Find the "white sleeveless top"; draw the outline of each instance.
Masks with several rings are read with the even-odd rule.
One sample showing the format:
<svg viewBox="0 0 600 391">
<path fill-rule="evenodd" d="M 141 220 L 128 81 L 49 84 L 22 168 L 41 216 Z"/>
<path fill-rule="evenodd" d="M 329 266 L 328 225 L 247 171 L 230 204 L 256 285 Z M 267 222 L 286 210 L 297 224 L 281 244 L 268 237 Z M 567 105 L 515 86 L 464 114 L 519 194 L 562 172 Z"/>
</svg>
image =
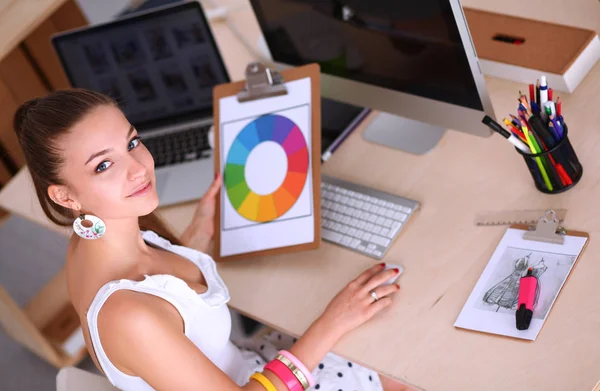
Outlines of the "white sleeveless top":
<svg viewBox="0 0 600 391">
<path fill-rule="evenodd" d="M 201 271 L 206 281 L 208 290 L 199 295 L 182 280 L 172 275 L 145 275 L 143 282 L 124 279 L 108 282 L 99 290 L 91 304 L 87 314 L 87 320 L 92 343 L 99 363 L 110 382 L 117 388 L 127 391 L 150 391 L 154 389 L 141 378 L 125 374 L 115 367 L 108 358 L 102 347 L 97 326 L 98 315 L 102 306 L 113 292 L 125 289 L 157 296 L 171 303 L 178 311 L 183 319 L 185 335 L 218 367 L 241 387 L 247 383 L 254 370 L 245 360 L 240 350 L 230 341 L 231 325 L 231 317 L 226 304 L 230 298 L 227 288 L 217 272 L 215 263 L 210 256 L 190 248 L 174 245 L 151 231 L 142 231 L 143 240 L 153 245 L 182 256 L 195 264 Z"/>
</svg>

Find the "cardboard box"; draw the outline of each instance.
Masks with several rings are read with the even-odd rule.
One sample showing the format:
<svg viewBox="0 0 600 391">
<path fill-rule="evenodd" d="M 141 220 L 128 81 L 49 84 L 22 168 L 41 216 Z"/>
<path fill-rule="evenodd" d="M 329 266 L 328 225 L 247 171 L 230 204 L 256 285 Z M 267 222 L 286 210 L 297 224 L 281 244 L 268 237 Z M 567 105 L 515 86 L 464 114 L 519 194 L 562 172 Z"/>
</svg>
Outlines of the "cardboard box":
<svg viewBox="0 0 600 391">
<path fill-rule="evenodd" d="M 573 92 L 578 85 L 600 58 L 600 40 L 595 32 L 590 30 L 483 11 L 465 8 L 464 12 L 479 60 L 484 74 L 527 84 L 534 83 L 542 74 L 546 75 L 548 84 L 553 90 Z"/>
</svg>

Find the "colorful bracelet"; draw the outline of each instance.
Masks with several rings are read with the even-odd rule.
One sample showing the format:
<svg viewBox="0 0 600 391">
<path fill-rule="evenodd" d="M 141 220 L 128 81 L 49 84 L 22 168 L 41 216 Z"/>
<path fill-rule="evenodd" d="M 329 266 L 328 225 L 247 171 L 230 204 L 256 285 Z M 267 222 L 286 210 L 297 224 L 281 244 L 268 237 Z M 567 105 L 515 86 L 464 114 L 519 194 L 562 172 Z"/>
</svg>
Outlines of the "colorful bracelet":
<svg viewBox="0 0 600 391">
<path fill-rule="evenodd" d="M 261 373 L 257 372 L 250 377 L 250 379 L 253 379 L 261 384 L 266 390 L 267 391 L 277 391 L 276 387 L 273 384 L 270 380 Z"/>
<path fill-rule="evenodd" d="M 295 375 L 292 370 L 279 360 L 274 359 L 268 363 L 264 368 L 269 370 L 275 374 L 286 386 L 289 391 L 306 391 L 302 384 Z"/>
<path fill-rule="evenodd" d="M 315 384 L 315 380 L 313 375 L 311 371 L 309 371 L 306 367 L 301 361 L 288 351 L 284 350 L 280 350 L 279 354 L 287 358 L 303 373 L 307 380 L 309 385 L 309 387 L 313 387 Z"/>
<path fill-rule="evenodd" d="M 302 385 L 304 390 L 307 390 L 310 386 L 308 381 L 306 377 L 301 370 L 296 367 L 288 358 L 280 354 L 276 355 L 276 359 L 280 361 L 289 368 L 297 379 Z"/>
</svg>

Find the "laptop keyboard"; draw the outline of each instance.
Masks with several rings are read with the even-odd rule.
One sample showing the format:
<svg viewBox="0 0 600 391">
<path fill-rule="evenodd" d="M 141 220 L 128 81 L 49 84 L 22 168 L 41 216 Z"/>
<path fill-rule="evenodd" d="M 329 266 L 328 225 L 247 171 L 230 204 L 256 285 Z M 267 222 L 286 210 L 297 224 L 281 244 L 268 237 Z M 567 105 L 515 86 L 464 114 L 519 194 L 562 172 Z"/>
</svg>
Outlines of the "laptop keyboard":
<svg viewBox="0 0 600 391">
<path fill-rule="evenodd" d="M 211 156 L 208 138 L 208 133 L 211 125 L 192 128 L 182 131 L 150 138 L 142 138 L 143 142 L 154 158 L 156 168 L 163 166 L 192 161 Z"/>
</svg>

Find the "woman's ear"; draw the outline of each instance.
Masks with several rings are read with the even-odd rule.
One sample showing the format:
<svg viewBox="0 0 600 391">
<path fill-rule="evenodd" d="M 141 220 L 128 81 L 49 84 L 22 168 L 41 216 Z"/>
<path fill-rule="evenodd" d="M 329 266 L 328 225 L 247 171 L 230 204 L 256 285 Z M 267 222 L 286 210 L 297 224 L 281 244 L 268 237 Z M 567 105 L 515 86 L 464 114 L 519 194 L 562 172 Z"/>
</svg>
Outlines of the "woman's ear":
<svg viewBox="0 0 600 391">
<path fill-rule="evenodd" d="M 48 194 L 52 201 L 57 204 L 66 208 L 75 210 L 77 211 L 81 209 L 81 205 L 77 202 L 71 194 L 67 187 L 63 185 L 50 185 L 48 188 Z"/>
</svg>

